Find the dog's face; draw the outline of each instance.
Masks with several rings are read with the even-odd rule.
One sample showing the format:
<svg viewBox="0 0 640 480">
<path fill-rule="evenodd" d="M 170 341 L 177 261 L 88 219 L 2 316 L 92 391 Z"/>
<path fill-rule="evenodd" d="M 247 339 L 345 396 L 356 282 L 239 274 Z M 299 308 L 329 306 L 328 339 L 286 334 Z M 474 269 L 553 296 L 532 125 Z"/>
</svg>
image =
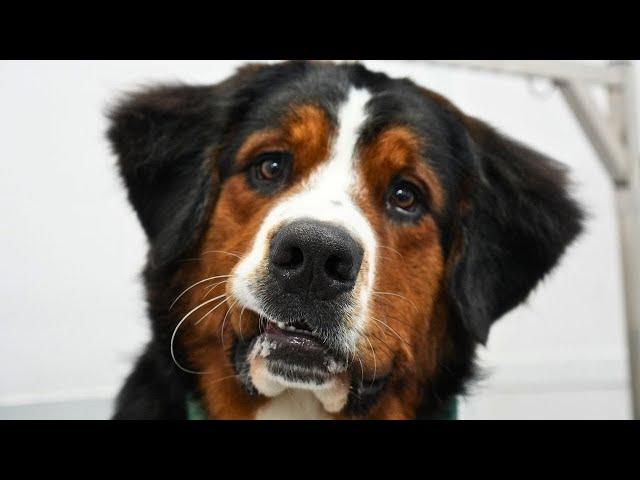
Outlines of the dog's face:
<svg viewBox="0 0 640 480">
<path fill-rule="evenodd" d="M 264 416 L 271 403 L 292 392 L 305 391 L 322 413 L 342 417 L 413 418 L 419 410 L 435 414 L 471 375 L 475 343 L 485 341 L 492 322 L 525 298 L 579 231 L 580 211 L 566 194 L 563 172 L 556 163 L 499 135 L 480 122 L 461 113 L 446 100 L 405 80 L 394 80 L 353 65 L 292 63 L 247 68 L 217 87 L 168 87 L 137 95 L 116 110 L 111 134 L 133 202 L 152 242 L 147 273 L 151 307 L 158 331 L 171 330 L 170 345 L 165 345 L 185 370 L 200 373 L 198 387 L 213 417 L 253 418 Z"/>
<path fill-rule="evenodd" d="M 246 132 L 238 137 L 238 149 L 231 153 L 228 177 L 222 188 L 201 253 L 211 265 L 210 276 L 230 275 L 227 282 L 211 293 L 224 292 L 229 314 L 230 345 L 235 339 L 246 339 L 245 355 L 235 359 L 239 370 L 247 369 L 251 384 L 263 395 L 276 396 L 288 388 L 311 389 L 330 413 L 340 411 L 346 403 L 354 375 L 360 383 L 386 378 L 400 355 L 416 356 L 407 346 L 427 337 L 438 327 L 428 322 L 444 275 L 440 228 L 445 198 L 435 165 L 440 161 L 437 144 L 427 148 L 439 125 L 429 122 L 429 110 L 412 124 L 410 112 L 423 101 L 418 91 L 408 98 L 402 90 L 377 97 L 364 88 L 358 89 L 340 75 L 330 75 L 319 90 L 311 81 L 303 81 L 295 91 L 276 92 L 256 104 Z M 210 321 L 215 332 L 222 326 Z M 220 255 L 232 255 L 223 263 Z"/>
</svg>

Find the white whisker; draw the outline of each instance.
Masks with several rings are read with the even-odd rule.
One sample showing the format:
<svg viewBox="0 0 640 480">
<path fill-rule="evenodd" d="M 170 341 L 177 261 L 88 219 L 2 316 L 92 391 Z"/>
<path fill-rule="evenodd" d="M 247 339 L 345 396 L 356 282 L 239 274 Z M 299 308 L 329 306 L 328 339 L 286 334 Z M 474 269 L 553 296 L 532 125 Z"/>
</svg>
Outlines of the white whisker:
<svg viewBox="0 0 640 480">
<path fill-rule="evenodd" d="M 360 364 L 361 370 L 361 383 L 365 384 L 364 383 L 364 371 L 363 364 L 360 358 L 360 356 L 358 356 L 358 360 Z"/>
<path fill-rule="evenodd" d="M 398 255 L 403 259 L 404 259 L 403 255 L 397 250 L 390 247 L 385 246 L 381 245 L 379 245 L 379 248 L 387 249 L 393 251 L 391 252 L 395 252 Z"/>
<path fill-rule="evenodd" d="M 221 253 L 236 257 L 236 258 L 241 259 L 242 257 L 238 254 L 230 252 L 219 250 L 211 250 L 203 252 L 203 255 L 211 253 Z"/>
<path fill-rule="evenodd" d="M 170 351 L 173 361 L 177 367 L 184 371 L 188 373 L 197 374 L 205 374 L 187 369 L 180 364 L 177 359 L 175 355 L 174 349 L 174 345 L 175 337 L 180 327 L 189 316 L 197 310 L 202 307 L 216 300 L 217 299 L 211 299 L 202 303 L 195 307 L 191 310 L 179 321 L 174 330 L 171 338 L 170 345 Z"/>
<path fill-rule="evenodd" d="M 396 335 L 399 340 L 408 345 L 410 345 L 407 341 L 402 338 L 394 329 L 384 322 L 381 321 L 372 316 L 369 316 L 369 318 L 373 319 L 373 320 L 382 325 L 388 329 Z"/>
<path fill-rule="evenodd" d="M 372 291 L 371 293 L 374 295 L 389 295 L 398 297 L 405 300 L 406 301 L 412 305 L 416 310 L 416 311 L 420 311 L 419 310 L 415 304 L 409 299 L 399 294 L 391 292 Z"/>
<path fill-rule="evenodd" d="M 215 287 L 219 286 L 219 285 L 227 283 L 230 280 L 224 280 L 220 282 L 219 282 L 208 288 L 206 292 L 203 296 L 203 299 L 207 297 Z"/>
<path fill-rule="evenodd" d="M 220 275 L 218 276 L 217 276 L 206 278 L 197 282 L 190 286 L 186 289 L 175 299 L 171 305 L 170 304 L 169 310 L 173 309 L 172 308 L 176 303 L 185 293 L 193 288 L 198 285 L 204 283 L 208 281 L 213 280 L 220 278 L 227 278 L 232 276 L 230 275 Z"/>
<path fill-rule="evenodd" d="M 227 317 L 234 307 L 238 302 L 238 300 L 236 300 L 228 309 L 224 317 L 223 318 L 221 329 L 221 333 L 220 334 L 223 350 L 225 349 L 224 338 L 224 332 L 225 324 Z"/>
<path fill-rule="evenodd" d="M 242 342 L 245 342 L 242 331 L 242 326 L 243 314 L 246 308 L 246 306 L 244 306 L 241 311 L 239 321 L 239 331 L 241 338 Z"/>
<path fill-rule="evenodd" d="M 222 381 L 225 380 L 232 378 L 240 378 L 242 377 L 238 374 L 232 374 L 234 375 L 230 375 L 219 378 L 207 383 L 207 385 L 212 385 Z"/>
<path fill-rule="evenodd" d="M 374 361 L 374 372 L 371 384 L 372 386 L 377 374 L 377 364 L 376 355 L 373 347 L 368 337 L 368 336 L 365 335 L 364 337 L 367 341 L 368 342 L 372 352 Z"/>
<path fill-rule="evenodd" d="M 211 300 L 216 300 L 220 298 L 225 297 L 221 302 L 216 305 L 210 310 L 201 317 L 194 325 L 198 325 L 201 321 L 212 313 L 219 307 L 227 301 L 226 294 L 222 294 L 222 295 L 215 297 Z"/>
</svg>

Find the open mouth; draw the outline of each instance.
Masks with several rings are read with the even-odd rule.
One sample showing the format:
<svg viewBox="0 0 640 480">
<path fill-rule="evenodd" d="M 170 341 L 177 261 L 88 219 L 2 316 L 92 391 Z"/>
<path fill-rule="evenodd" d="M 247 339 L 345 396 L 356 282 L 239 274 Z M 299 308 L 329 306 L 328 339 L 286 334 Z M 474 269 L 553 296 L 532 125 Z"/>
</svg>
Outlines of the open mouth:
<svg viewBox="0 0 640 480">
<path fill-rule="evenodd" d="M 347 407 L 355 413 L 367 408 L 375 402 L 386 383 L 386 377 L 368 379 L 362 370 L 362 376 L 354 376 L 350 375 L 346 353 L 342 353 L 331 346 L 331 336 L 325 338 L 324 332 L 319 332 L 303 320 L 283 322 L 276 320 L 268 320 L 263 317 L 259 320 L 259 333 L 245 341 L 238 341 L 234 350 L 234 361 L 240 381 L 250 394 L 258 393 L 268 397 L 275 397 L 290 389 L 298 389 L 310 391 L 327 412 L 338 412 Z"/>
<path fill-rule="evenodd" d="M 286 346 L 292 347 L 304 354 L 312 356 L 325 351 L 321 341 L 305 323 L 298 322 L 288 325 L 282 322 L 267 321 L 264 329 L 264 333 L 270 340 L 278 342 Z"/>
<path fill-rule="evenodd" d="M 321 385 L 327 382 L 336 374 L 345 370 L 344 364 L 336 359 L 335 355 L 330 352 L 320 337 L 304 322 L 287 323 L 268 320 L 264 324 L 263 333 L 256 338 L 251 353 L 251 357 L 264 359 L 266 367 L 271 375 L 278 377 L 288 382 Z"/>
</svg>

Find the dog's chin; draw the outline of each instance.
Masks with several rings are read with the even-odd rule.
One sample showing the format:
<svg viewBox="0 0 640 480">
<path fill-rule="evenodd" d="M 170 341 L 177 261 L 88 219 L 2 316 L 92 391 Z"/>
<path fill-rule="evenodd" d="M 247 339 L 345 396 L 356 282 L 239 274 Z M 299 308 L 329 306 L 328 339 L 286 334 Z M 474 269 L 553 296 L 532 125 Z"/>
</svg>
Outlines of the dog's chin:
<svg viewBox="0 0 640 480">
<path fill-rule="evenodd" d="M 275 397 L 290 389 L 311 391 L 327 412 L 334 413 L 340 411 L 347 402 L 349 391 L 349 377 L 346 367 L 346 362 L 340 359 L 326 347 L 322 340 L 302 324 L 287 325 L 269 321 L 265 324 L 263 332 L 255 337 L 246 348 L 244 358 L 239 360 L 246 364 L 247 378 L 259 393 L 268 397 Z"/>
</svg>

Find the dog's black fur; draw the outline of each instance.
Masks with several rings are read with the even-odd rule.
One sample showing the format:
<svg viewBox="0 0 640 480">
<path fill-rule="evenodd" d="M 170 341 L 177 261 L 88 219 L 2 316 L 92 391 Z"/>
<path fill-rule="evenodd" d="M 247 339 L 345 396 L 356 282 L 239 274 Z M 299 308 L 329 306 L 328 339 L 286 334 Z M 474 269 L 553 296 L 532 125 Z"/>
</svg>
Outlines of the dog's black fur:
<svg viewBox="0 0 640 480">
<path fill-rule="evenodd" d="M 439 372 L 426 386 L 418 418 L 436 417 L 454 395 L 461 393 L 473 375 L 476 344 L 485 343 L 492 323 L 525 299 L 533 287 L 555 265 L 565 248 L 581 232 L 582 210 L 569 196 L 564 170 L 558 163 L 509 139 L 406 80 L 393 80 L 383 74 L 370 72 L 360 65 L 340 65 L 293 62 L 274 65 L 245 67 L 229 79 L 215 86 L 160 86 L 124 98 L 110 113 L 111 125 L 108 136 L 119 159 L 119 166 L 132 204 L 149 239 L 148 263 L 144 272 L 149 314 L 152 322 L 152 340 L 119 394 L 114 418 L 185 418 L 185 396 L 196 395 L 193 378 L 176 368 L 169 353 L 169 341 L 175 320 L 169 317 L 168 306 L 180 291 L 172 282 L 181 262 L 198 244 L 221 185 L 229 174 L 229 153 L 239 141 L 237 132 L 247 127 L 247 113 L 257 104 L 268 101 L 272 93 L 323 77 L 336 76 L 373 91 L 402 90 L 416 110 L 413 115 L 437 123 L 447 161 L 435 166 L 448 195 L 447 212 L 440 224 L 444 253 L 456 250 L 460 258 L 451 268 L 447 281 L 452 320 L 448 324 L 449 353 Z M 354 405 L 354 415 L 367 406 Z M 188 365 L 183 353 L 178 350 L 179 358 Z M 465 208 L 458 208 L 463 197 Z M 330 90 L 317 95 L 331 95 Z"/>
</svg>

